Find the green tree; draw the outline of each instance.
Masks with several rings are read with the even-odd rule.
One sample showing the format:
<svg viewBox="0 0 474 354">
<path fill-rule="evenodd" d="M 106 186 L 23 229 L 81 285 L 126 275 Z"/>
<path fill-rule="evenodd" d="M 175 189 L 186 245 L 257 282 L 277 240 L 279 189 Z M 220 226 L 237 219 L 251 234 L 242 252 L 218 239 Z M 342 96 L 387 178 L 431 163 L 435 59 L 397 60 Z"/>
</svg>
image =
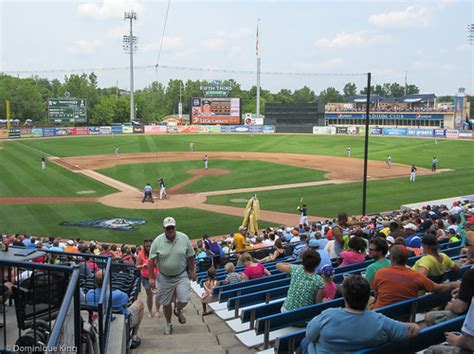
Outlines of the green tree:
<svg viewBox="0 0 474 354">
<path fill-rule="evenodd" d="M 395 98 L 404 96 L 405 92 L 405 87 L 396 82 L 395 82 L 391 84 L 389 89 L 390 93 L 390 97 L 395 97 Z"/>
<path fill-rule="evenodd" d="M 416 85 L 412 84 L 409 84 L 411 85 L 407 85 L 406 89 L 407 93 L 407 95 L 413 94 L 417 94 L 421 91 L 419 89 Z"/>
<path fill-rule="evenodd" d="M 356 95 L 357 93 L 357 87 L 355 83 L 349 82 L 350 83 L 346 83 L 343 89 L 343 91 L 345 98 Z"/>
<path fill-rule="evenodd" d="M 344 102 L 344 98 L 340 93 L 338 90 L 333 87 L 329 87 L 325 90 L 321 91 L 319 95 L 319 99 L 322 103 L 326 104 L 327 103 L 337 103 Z"/>
<path fill-rule="evenodd" d="M 311 89 L 306 86 L 302 88 L 294 91 L 293 95 L 293 99 L 295 103 L 313 103 L 316 101 L 316 97 L 315 93 Z"/>
<path fill-rule="evenodd" d="M 111 124 L 114 120 L 115 112 L 115 102 L 116 98 L 102 96 L 97 104 L 90 110 L 89 123 L 96 125 L 107 125 Z"/>
</svg>

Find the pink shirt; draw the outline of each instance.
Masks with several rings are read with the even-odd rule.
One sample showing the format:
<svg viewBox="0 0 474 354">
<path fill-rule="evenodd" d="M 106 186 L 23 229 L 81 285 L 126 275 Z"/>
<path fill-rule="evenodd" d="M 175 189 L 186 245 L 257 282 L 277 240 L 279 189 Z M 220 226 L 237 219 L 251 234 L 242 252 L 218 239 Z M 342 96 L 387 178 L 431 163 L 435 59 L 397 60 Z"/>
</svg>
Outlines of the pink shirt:
<svg viewBox="0 0 474 354">
<path fill-rule="evenodd" d="M 264 272 L 265 268 L 262 264 L 259 263 L 255 266 L 247 266 L 244 271 L 243 273 L 247 276 L 249 280 L 252 279 L 260 278 L 264 276 Z"/>
<path fill-rule="evenodd" d="M 340 253 L 340 257 L 342 258 L 342 262 L 339 266 L 344 266 L 356 263 L 363 262 L 365 259 L 365 255 L 351 250 L 347 250 L 349 251 L 344 251 Z"/>
<path fill-rule="evenodd" d="M 335 283 L 334 282 L 328 283 L 325 282 L 323 296 L 323 298 L 334 299 L 337 289 L 337 287 Z"/>
</svg>

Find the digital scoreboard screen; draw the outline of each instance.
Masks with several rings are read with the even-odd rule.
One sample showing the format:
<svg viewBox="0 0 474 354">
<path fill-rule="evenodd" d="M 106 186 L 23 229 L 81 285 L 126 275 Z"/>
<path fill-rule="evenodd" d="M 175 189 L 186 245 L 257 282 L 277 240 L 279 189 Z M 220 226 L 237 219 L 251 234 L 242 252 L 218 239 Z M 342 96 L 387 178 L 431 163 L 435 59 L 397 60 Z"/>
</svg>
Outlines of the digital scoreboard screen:
<svg viewBox="0 0 474 354">
<path fill-rule="evenodd" d="M 240 125 L 241 119 L 241 115 L 240 98 L 191 98 L 191 124 L 216 125 Z"/>
</svg>

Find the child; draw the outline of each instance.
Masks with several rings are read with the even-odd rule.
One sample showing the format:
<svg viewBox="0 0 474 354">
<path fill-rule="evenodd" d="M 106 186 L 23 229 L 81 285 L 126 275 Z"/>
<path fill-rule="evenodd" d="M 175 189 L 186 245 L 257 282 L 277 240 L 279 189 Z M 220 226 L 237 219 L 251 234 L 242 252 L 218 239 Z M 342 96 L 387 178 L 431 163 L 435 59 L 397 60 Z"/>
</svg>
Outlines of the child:
<svg viewBox="0 0 474 354">
<path fill-rule="evenodd" d="M 202 315 L 204 316 L 209 314 L 212 313 L 207 311 L 207 304 L 213 301 L 214 299 L 213 295 L 212 294 L 214 288 L 218 285 L 218 281 L 216 279 L 216 270 L 213 266 L 208 269 L 208 279 L 203 283 L 205 291 L 202 296 L 202 303 L 203 311 Z"/>
<path fill-rule="evenodd" d="M 241 275 L 235 272 L 234 264 L 230 262 L 229 262 L 225 265 L 225 269 L 227 273 L 227 274 L 226 278 L 221 282 L 221 285 L 225 285 L 230 284 L 241 282 L 243 280 L 241 276 Z"/>
<path fill-rule="evenodd" d="M 330 265 L 326 265 L 321 268 L 321 275 L 324 281 L 323 303 L 324 302 L 330 301 L 335 298 L 336 290 L 337 292 L 337 287 L 333 280 L 333 267 Z"/>
<path fill-rule="evenodd" d="M 340 253 L 340 257 L 342 260 L 340 266 L 344 266 L 356 263 L 363 262 L 365 258 L 366 243 L 363 238 L 356 236 L 352 236 L 350 239 L 348 244 L 349 250 Z"/>
</svg>

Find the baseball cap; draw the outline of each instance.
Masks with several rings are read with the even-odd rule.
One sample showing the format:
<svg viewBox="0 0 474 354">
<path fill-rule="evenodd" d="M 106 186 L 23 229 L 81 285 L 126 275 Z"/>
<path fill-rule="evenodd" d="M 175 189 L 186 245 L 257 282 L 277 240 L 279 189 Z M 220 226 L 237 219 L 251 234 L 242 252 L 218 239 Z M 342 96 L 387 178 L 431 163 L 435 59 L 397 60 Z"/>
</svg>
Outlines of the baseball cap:
<svg viewBox="0 0 474 354">
<path fill-rule="evenodd" d="M 404 229 L 409 229 L 416 230 L 417 228 L 413 223 L 409 223 L 403 226 Z"/>
<path fill-rule="evenodd" d="M 72 240 L 68 240 L 67 243 L 68 245 L 73 246 L 74 245 L 74 241 Z"/>
<path fill-rule="evenodd" d="M 329 277 L 333 275 L 334 270 L 332 266 L 327 264 L 322 267 L 320 272 L 325 275 Z"/>
<path fill-rule="evenodd" d="M 457 202 L 456 200 L 454 203 L 453 201 L 453 206 L 458 206 L 459 204 L 458 200 Z"/>
<path fill-rule="evenodd" d="M 316 239 L 310 239 L 309 242 L 309 247 L 312 248 L 319 248 L 319 244 Z"/>
<path fill-rule="evenodd" d="M 388 236 L 387 238 L 386 236 L 386 241 L 391 244 L 395 244 L 395 240 L 393 236 Z"/>
<path fill-rule="evenodd" d="M 163 222 L 163 227 L 165 228 L 169 226 L 176 226 L 176 222 L 174 218 L 172 217 L 166 217 Z"/>
</svg>

